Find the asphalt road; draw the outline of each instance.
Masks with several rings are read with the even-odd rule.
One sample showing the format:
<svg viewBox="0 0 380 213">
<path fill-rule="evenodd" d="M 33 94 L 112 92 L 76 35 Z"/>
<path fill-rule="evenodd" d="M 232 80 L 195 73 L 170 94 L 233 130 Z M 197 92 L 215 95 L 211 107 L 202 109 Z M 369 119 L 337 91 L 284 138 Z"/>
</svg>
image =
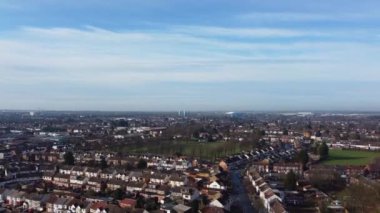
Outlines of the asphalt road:
<svg viewBox="0 0 380 213">
<path fill-rule="evenodd" d="M 233 212 L 254 213 L 256 212 L 248 195 L 243 183 L 243 180 L 241 176 L 241 170 L 232 170 L 230 176 L 231 174 L 231 179 L 233 188 L 232 192 L 230 195 L 230 204 L 231 206 L 230 211 Z M 234 208 L 234 207 L 238 207 L 239 208 Z"/>
</svg>

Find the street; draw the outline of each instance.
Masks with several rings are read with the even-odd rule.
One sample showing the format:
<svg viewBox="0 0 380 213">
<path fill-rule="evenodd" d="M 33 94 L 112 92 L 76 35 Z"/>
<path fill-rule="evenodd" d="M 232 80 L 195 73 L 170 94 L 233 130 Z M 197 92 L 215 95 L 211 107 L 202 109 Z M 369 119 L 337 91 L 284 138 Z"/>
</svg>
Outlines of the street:
<svg viewBox="0 0 380 213">
<path fill-rule="evenodd" d="M 235 212 L 252 213 L 256 212 L 250 200 L 246 190 L 243 183 L 241 175 L 241 170 L 231 170 L 231 178 L 233 189 L 231 194 L 230 195 L 230 202 L 227 204 L 231 212 Z"/>
</svg>

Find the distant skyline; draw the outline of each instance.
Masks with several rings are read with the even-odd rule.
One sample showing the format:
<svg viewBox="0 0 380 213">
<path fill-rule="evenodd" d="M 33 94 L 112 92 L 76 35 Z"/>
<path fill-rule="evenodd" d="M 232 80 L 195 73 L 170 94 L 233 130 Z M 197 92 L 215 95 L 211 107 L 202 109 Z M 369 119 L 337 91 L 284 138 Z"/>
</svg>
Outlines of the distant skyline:
<svg viewBox="0 0 380 213">
<path fill-rule="evenodd" d="M 312 111 L 316 110 L 333 111 L 380 111 L 380 19 L 380 1 L 328 0 L 259 0 L 248 1 L 212 0 L 197 1 L 185 0 L 158 0 L 152 1 L 132 0 L 67 0 L 63 1 L 49 0 L 2 0 L 0 6 L 0 109 L 49 110 L 155 111 L 176 111 L 180 110 L 197 111 Z"/>
</svg>

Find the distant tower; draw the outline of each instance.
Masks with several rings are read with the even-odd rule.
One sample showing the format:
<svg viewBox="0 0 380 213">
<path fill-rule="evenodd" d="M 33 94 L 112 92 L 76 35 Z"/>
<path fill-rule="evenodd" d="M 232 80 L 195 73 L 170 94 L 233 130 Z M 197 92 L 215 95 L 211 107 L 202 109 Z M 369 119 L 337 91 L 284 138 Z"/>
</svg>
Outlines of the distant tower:
<svg viewBox="0 0 380 213">
<path fill-rule="evenodd" d="M 184 110 L 179 110 L 178 112 L 178 116 L 181 117 L 186 117 L 186 111 Z"/>
</svg>

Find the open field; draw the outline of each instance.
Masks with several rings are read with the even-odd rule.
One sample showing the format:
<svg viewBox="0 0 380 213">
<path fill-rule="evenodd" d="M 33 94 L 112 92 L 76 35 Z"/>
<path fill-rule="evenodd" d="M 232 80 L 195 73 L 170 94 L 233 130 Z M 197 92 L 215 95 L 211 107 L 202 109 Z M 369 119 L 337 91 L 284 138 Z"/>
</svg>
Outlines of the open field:
<svg viewBox="0 0 380 213">
<path fill-rule="evenodd" d="M 143 144 L 129 145 L 124 147 L 120 150 L 124 153 L 144 154 L 147 153 L 157 154 L 172 155 L 179 153 L 188 156 L 192 156 L 204 159 L 213 160 L 226 156 L 234 154 L 239 153 L 244 150 L 250 150 L 252 145 L 233 142 L 210 142 L 206 143 L 191 141 L 166 141 L 168 142 L 147 143 Z"/>
<path fill-rule="evenodd" d="M 323 164 L 330 165 L 365 165 L 371 162 L 374 158 L 379 157 L 380 157 L 380 152 L 365 151 L 353 150 L 348 150 L 333 149 L 329 150 L 329 156 L 328 160 L 324 161 Z"/>
</svg>

